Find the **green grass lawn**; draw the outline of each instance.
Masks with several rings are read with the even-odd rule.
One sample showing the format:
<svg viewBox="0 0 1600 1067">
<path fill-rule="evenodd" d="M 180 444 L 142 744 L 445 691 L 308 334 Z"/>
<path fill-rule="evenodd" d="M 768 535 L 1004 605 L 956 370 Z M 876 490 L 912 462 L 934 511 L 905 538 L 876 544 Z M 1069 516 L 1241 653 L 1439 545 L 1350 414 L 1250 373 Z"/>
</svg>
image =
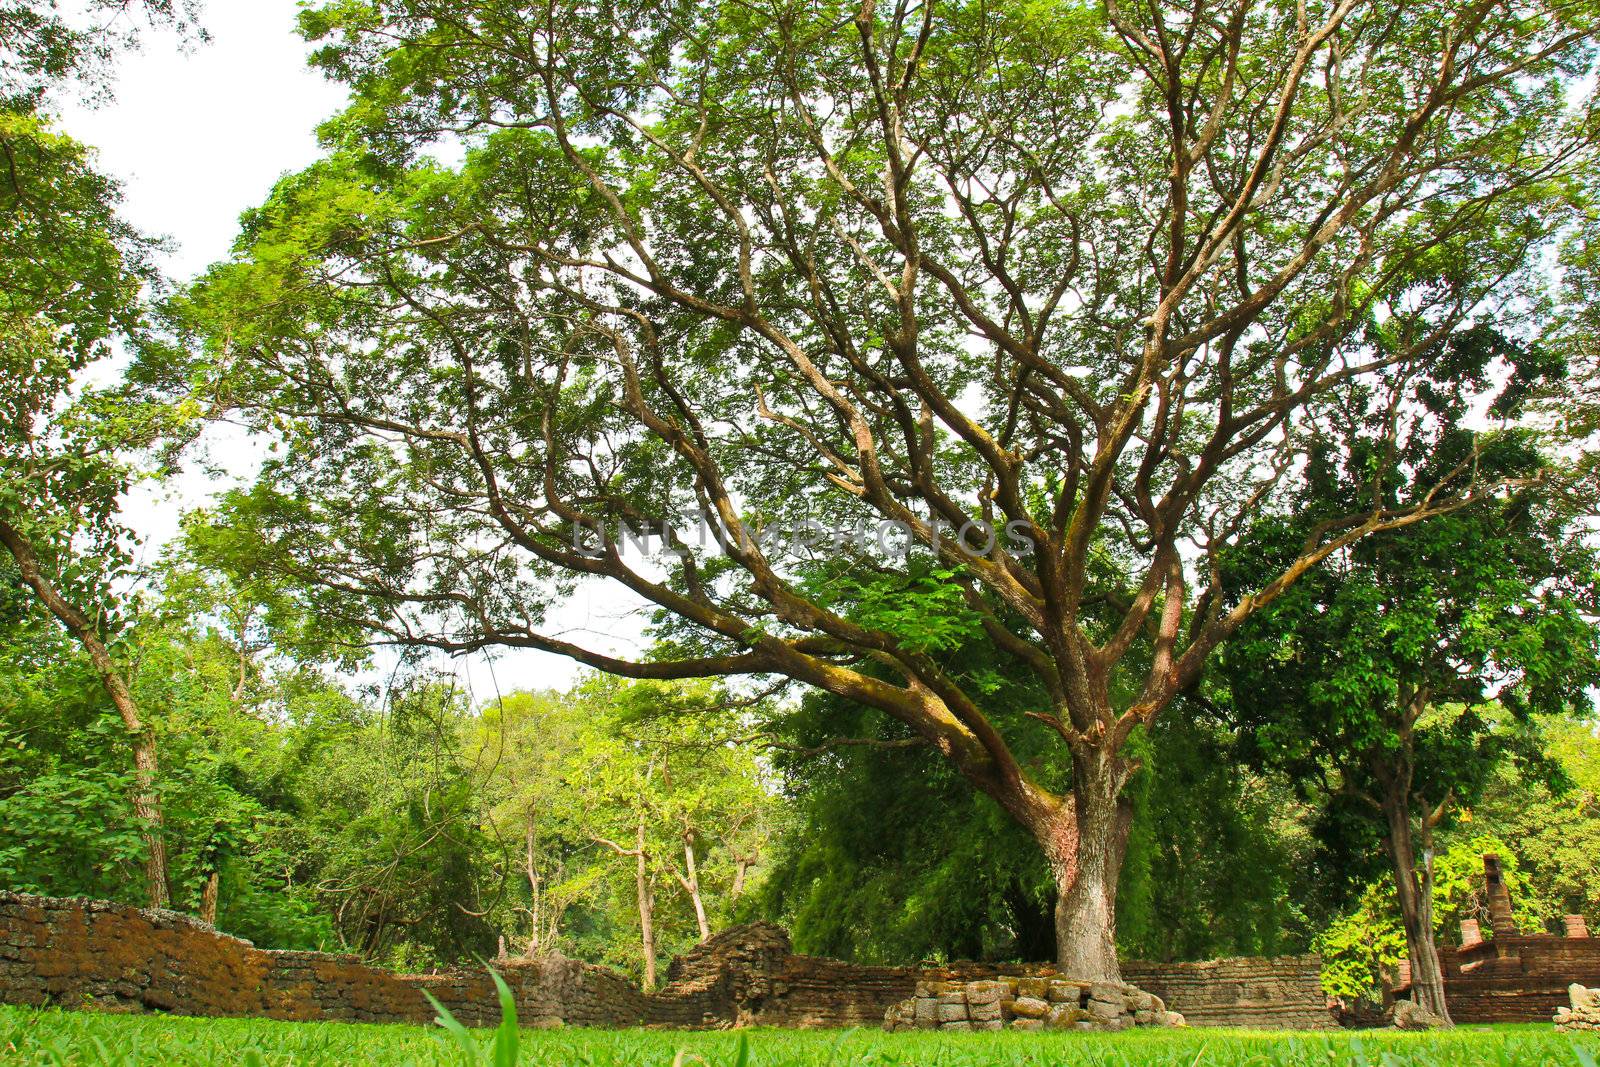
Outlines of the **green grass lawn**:
<svg viewBox="0 0 1600 1067">
<path fill-rule="evenodd" d="M 700 1032 L 562 1030 L 522 1032 L 519 1065 L 549 1065 L 695 1067 L 815 1067 L 826 1064 L 931 1065 L 958 1067 L 1075 1065 L 1117 1067 L 1153 1064 L 1271 1067 L 1278 1065 L 1370 1064 L 1374 1067 L 1474 1064 L 1579 1067 L 1600 1067 L 1600 1040 L 1557 1035 L 1550 1026 L 1466 1028 L 1440 1035 L 1383 1033 L 1327 1034 L 1201 1030 L 1140 1032 L 1112 1035 L 1062 1033 L 884 1034 L 873 1030 Z M 0 1007 L 0 1064 L 275 1065 L 454 1065 L 469 1062 L 438 1028 L 148 1016 L 120 1016 Z M 482 1033 L 486 1064 L 492 1035 Z"/>
</svg>

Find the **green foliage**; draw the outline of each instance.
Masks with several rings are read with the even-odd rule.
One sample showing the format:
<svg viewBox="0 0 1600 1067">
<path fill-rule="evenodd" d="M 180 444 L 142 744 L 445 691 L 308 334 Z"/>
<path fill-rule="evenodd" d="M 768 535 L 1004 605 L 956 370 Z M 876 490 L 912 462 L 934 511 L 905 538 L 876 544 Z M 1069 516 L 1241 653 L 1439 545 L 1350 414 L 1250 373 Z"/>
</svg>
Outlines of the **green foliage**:
<svg viewBox="0 0 1600 1067">
<path fill-rule="evenodd" d="M 869 962 L 903 963 L 920 959 L 1051 958 L 1054 950 L 1052 877 L 1033 840 L 990 799 L 971 790 L 955 770 L 900 723 L 862 705 L 821 694 L 810 694 L 771 726 L 778 742 L 772 758 L 794 818 L 793 828 L 780 839 L 774 866 L 759 903 L 760 913 L 788 924 L 799 951 Z M 1071 775 L 1050 747 L 1048 729 L 1023 715 L 1034 693 L 1026 681 L 1009 681 L 997 672 L 994 654 L 982 643 L 968 643 L 949 657 L 962 677 L 991 677 L 985 710 L 1010 728 L 1019 752 L 1042 781 L 1061 782 Z"/>
<path fill-rule="evenodd" d="M 94 168 L 91 153 L 35 111 L 0 106 L 0 153 L 6 161 L 6 180 L 0 183 L 0 521 L 32 545 L 46 574 L 66 598 L 113 635 L 126 620 L 111 586 L 129 576 L 130 550 L 118 516 L 119 498 L 136 475 L 130 456 L 165 424 L 167 414 L 158 406 L 115 402 L 113 390 L 84 388 L 78 376 L 107 353 L 112 339 L 136 341 L 145 334 L 144 289 L 157 281 L 150 260 L 153 244 L 118 217 L 120 189 Z"/>
<path fill-rule="evenodd" d="M 571 694 L 512 694 L 479 710 L 449 678 L 402 675 L 381 700 L 330 683 L 320 667 L 354 662 L 348 646 L 284 607 L 274 587 L 236 580 L 176 556 L 124 635 L 134 692 L 159 741 L 171 893 L 175 907 L 194 913 L 213 871 L 218 875 L 219 928 L 273 948 L 343 948 L 411 970 L 493 955 L 501 935 L 513 946 L 527 946 L 535 910 L 544 926 L 540 951 L 563 949 L 627 967 L 640 966 L 631 880 L 597 838 L 632 840 L 634 821 L 645 817 L 662 950 L 679 951 L 697 938 L 694 916 L 680 890 L 686 833 L 692 841 L 707 918 L 718 927 L 730 920 L 738 894 L 758 884 L 773 826 L 772 802 L 751 749 L 728 744 L 702 712 L 725 698 L 705 685 L 626 686 L 597 678 Z M 141 902 L 144 844 L 127 802 L 126 736 L 79 649 L 14 595 L 0 595 L 0 646 L 0 882 L 29 891 Z M 540 898 L 534 902 L 526 873 L 525 832 L 530 816 Z"/>
<path fill-rule="evenodd" d="M 710 713 L 733 697 L 706 683 L 632 683 L 594 675 L 566 694 L 508 694 L 485 710 L 477 743 L 477 762 L 491 769 L 484 783 L 495 818 L 516 845 L 516 873 L 496 911 L 503 928 L 532 949 L 534 922 L 540 923 L 538 951 L 561 949 L 640 973 L 642 966 L 634 857 L 617 854 L 643 847 L 659 952 L 681 951 L 700 937 L 689 888 L 697 890 L 713 931 L 730 922 L 742 895 L 759 885 L 777 813 L 754 748 L 731 742 L 727 722 Z M 531 863 L 539 880 L 537 901 L 527 867 Z M 689 870 L 687 850 L 693 850 L 695 869 Z"/>
<path fill-rule="evenodd" d="M 1210 715 L 1197 711 L 1159 721 L 1137 752 L 1145 767 L 1129 790 L 1135 804 L 1132 829 L 1118 895 L 1118 947 L 1122 957 L 1160 961 L 1283 955 L 1304 951 L 1330 909 L 1326 888 L 1318 884 L 1309 825 L 1313 813 L 1281 778 L 1255 772 L 1238 761 L 1233 736 Z"/>
<path fill-rule="evenodd" d="M 758 903 L 760 914 L 788 923 L 800 951 L 870 962 L 901 963 L 922 959 L 1052 959 L 1054 883 L 1032 840 L 989 799 L 973 793 L 937 754 L 913 745 L 906 729 L 861 706 L 814 696 L 781 723 L 775 762 L 795 812 L 795 826 L 780 839 L 775 865 Z M 1118 894 L 1118 946 L 1125 957 L 1165 960 L 1302 951 L 1325 910 L 1304 858 L 1311 847 L 1303 809 L 1280 782 L 1241 771 L 1220 728 L 1199 716 L 1163 720 L 1137 750 L 1146 767 L 1129 791 L 1134 810 L 1131 838 Z M 1071 773 L 1048 764 L 1048 736 L 1039 728 L 1029 766 L 1047 778 Z M 987 709 L 1004 722 L 1009 699 L 1018 718 L 1027 691 L 998 689 Z M 968 646 L 959 657 L 966 671 L 985 670 L 981 646 Z M 814 750 L 839 738 L 864 739 L 870 743 Z M 1013 724 L 1023 738 L 1035 727 Z"/>
<path fill-rule="evenodd" d="M 0 107 L 36 105 L 75 83 L 96 96 L 104 92 L 104 82 L 117 52 L 135 45 L 141 25 L 175 25 L 181 34 L 203 36 L 194 23 L 200 0 L 93 0 L 66 6 L 47 0 L 0 0 Z"/>
<path fill-rule="evenodd" d="M 37 892 L 61 892 L 144 903 L 135 884 L 145 850 L 127 797 L 133 771 L 126 757 L 126 732 L 105 706 L 102 690 L 81 654 L 52 623 L 39 616 L 13 585 L 0 600 L 0 744 L 0 883 Z M 10 570 L 0 562 L 0 575 Z"/>
<path fill-rule="evenodd" d="M 151 244 L 117 216 L 120 187 L 95 169 L 90 149 L 62 133 L 49 119 L 28 110 L 0 110 L 0 144 L 7 160 L 7 181 L 0 184 L 0 321 L 6 328 L 7 372 L 29 372 L 31 388 L 45 393 L 61 388 L 63 372 L 95 356 L 109 335 L 138 331 L 141 286 L 152 279 L 147 257 Z M 41 331 L 39 349 L 23 343 L 28 324 Z M 40 361 L 30 366 L 15 362 L 27 354 Z"/>
<path fill-rule="evenodd" d="M 922 653 L 948 653 L 982 639 L 981 617 L 964 602 L 959 582 L 960 569 L 931 564 L 926 557 L 916 556 L 908 560 L 904 576 L 860 575 L 844 564 L 820 567 L 807 583 L 808 590 L 826 601 L 837 611 L 854 622 L 895 636 L 904 647 Z"/>
<path fill-rule="evenodd" d="M 127 898 L 129 887 L 127 872 L 143 860 L 144 846 L 139 827 L 132 818 L 127 802 L 133 776 L 78 768 L 68 768 L 29 777 L 23 786 L 0 799 L 0 820 L 6 828 L 0 839 L 0 883 L 23 892 L 81 895 L 104 899 Z M 0 765 L 0 774 L 11 770 Z"/>
<path fill-rule="evenodd" d="M 297 834 L 312 865 L 301 876 L 317 879 L 323 908 L 334 913 L 341 941 L 367 956 L 411 968 L 491 956 L 496 949 L 495 931 L 480 915 L 501 882 L 491 867 L 500 849 L 483 821 L 478 771 L 464 749 L 474 719 L 465 695 L 447 679 L 422 678 L 391 694 L 385 709 L 347 700 L 324 703 L 283 741 Z"/>
<path fill-rule="evenodd" d="M 1592 722 L 1553 722 L 1542 724 L 1543 745 L 1569 787 L 1553 789 L 1546 773 L 1530 773 L 1513 765 L 1500 769 L 1473 810 L 1471 827 L 1483 827 L 1509 843 L 1527 882 L 1513 902 L 1536 910 L 1537 918 L 1529 928 L 1553 928 L 1565 914 L 1586 914 L 1592 924 L 1600 925 L 1600 741 Z"/>
<path fill-rule="evenodd" d="M 1322 986 L 1328 995 L 1354 1001 L 1373 998 L 1383 987 L 1385 976 L 1392 980 L 1397 962 L 1407 956 L 1407 942 L 1398 915 L 1394 912 L 1392 888 L 1380 882 L 1363 894 L 1355 911 L 1330 923 L 1316 938 L 1313 946 L 1323 957 Z"/>
</svg>

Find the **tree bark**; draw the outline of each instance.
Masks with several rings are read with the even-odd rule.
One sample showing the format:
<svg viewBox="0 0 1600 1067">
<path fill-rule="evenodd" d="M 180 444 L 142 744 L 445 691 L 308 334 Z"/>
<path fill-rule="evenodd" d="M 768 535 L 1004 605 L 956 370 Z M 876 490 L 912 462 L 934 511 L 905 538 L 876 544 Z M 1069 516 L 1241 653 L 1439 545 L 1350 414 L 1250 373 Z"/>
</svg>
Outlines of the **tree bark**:
<svg viewBox="0 0 1600 1067">
<path fill-rule="evenodd" d="M 1100 748 L 1086 748 L 1074 754 L 1074 780 L 1070 811 L 1065 806 L 1035 831 L 1050 862 L 1058 890 L 1055 920 L 1057 966 L 1066 977 L 1089 980 L 1121 980 L 1115 941 L 1117 888 L 1131 820 L 1131 808 L 1119 798 L 1127 775 L 1125 762 Z"/>
<path fill-rule="evenodd" d="M 710 939 L 711 932 L 698 878 L 698 868 L 691 831 L 686 830 L 683 836 L 686 874 L 678 877 L 690 899 L 696 916 L 700 942 Z"/>
<path fill-rule="evenodd" d="M 1445 996 L 1442 970 L 1433 929 L 1431 872 L 1425 866 L 1419 876 L 1416 866 L 1409 802 L 1400 788 L 1385 789 L 1382 805 L 1387 826 L 1386 843 L 1393 866 L 1399 907 L 1406 936 L 1411 975 L 1412 1001 L 1447 1022 L 1452 1023 Z"/>
<path fill-rule="evenodd" d="M 530 890 L 530 918 L 531 930 L 525 953 L 526 957 L 533 958 L 539 956 L 542 946 L 541 939 L 542 929 L 540 878 L 536 863 L 535 846 L 536 842 L 535 809 L 531 804 L 525 818 L 525 868 Z"/>
<path fill-rule="evenodd" d="M 57 620 L 68 630 L 88 655 L 104 689 L 119 714 L 130 737 L 135 769 L 135 787 L 131 805 L 143 828 L 142 833 L 146 848 L 145 875 L 147 900 L 150 907 L 167 908 L 170 904 L 163 814 L 156 788 L 158 765 L 154 733 L 142 722 L 133 695 L 91 619 L 67 600 L 45 573 L 33 546 L 25 536 L 8 523 L 0 519 L 0 539 L 15 560 L 22 579 Z"/>
<path fill-rule="evenodd" d="M 208 875 L 202 894 L 199 919 L 204 923 L 216 926 L 218 907 L 220 876 L 219 871 L 213 869 Z"/>
<path fill-rule="evenodd" d="M 642 817 L 638 822 L 635 854 L 636 862 L 636 883 L 637 903 L 640 921 L 644 972 L 643 977 L 643 988 L 645 992 L 653 992 L 656 987 L 656 950 L 653 920 L 653 899 L 649 883 L 645 831 L 645 822 Z"/>
</svg>

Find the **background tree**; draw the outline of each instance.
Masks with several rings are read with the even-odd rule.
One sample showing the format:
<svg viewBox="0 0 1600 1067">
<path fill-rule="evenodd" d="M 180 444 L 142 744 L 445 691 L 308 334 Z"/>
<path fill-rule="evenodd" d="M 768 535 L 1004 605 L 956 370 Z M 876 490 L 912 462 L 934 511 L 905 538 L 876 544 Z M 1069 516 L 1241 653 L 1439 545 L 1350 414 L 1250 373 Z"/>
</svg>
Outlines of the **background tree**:
<svg viewBox="0 0 1600 1067">
<path fill-rule="evenodd" d="M 583 715 L 561 692 L 509 692 L 485 707 L 478 730 L 476 763 L 487 768 L 488 807 L 501 835 L 512 841 L 517 881 L 526 883 L 508 895 L 505 928 L 526 930 L 522 953 L 532 958 L 559 950 L 565 912 L 594 886 L 583 860 L 592 843 L 570 823 L 571 802 L 565 772 L 580 750 Z"/>
<path fill-rule="evenodd" d="M 4 681 L 0 696 L 0 882 L 22 890 L 120 900 L 131 881 L 139 903 L 149 903 L 149 888 L 145 870 L 145 833 L 128 800 L 136 786 L 124 727 L 115 714 L 107 721 L 104 690 L 81 650 L 53 619 L 40 612 L 31 595 L 14 580 L 7 583 L 3 595 Z"/>
<path fill-rule="evenodd" d="M 706 714 L 707 708 L 732 699 L 706 684 L 623 683 L 597 676 L 578 691 L 585 713 L 580 751 L 563 769 L 563 780 L 577 819 L 593 845 L 624 862 L 631 875 L 645 987 L 655 987 L 661 886 L 678 890 L 697 939 L 704 941 L 728 916 L 734 901 L 745 889 L 750 867 L 761 858 L 753 849 L 773 803 L 750 748 L 729 743 L 721 723 Z"/>
<path fill-rule="evenodd" d="M 487 916 L 506 888 L 509 842 L 498 839 L 484 819 L 482 770 L 466 745 L 473 725 L 469 697 L 448 678 L 423 674 L 392 690 L 382 705 L 341 701 L 326 705 L 296 733 L 287 757 L 294 770 L 294 805 L 316 867 L 308 873 L 343 942 L 361 954 L 407 968 L 488 957 L 497 951 L 497 933 Z"/>
<path fill-rule="evenodd" d="M 116 217 L 117 187 L 91 167 L 87 150 L 29 111 L 0 110 L 0 151 L 6 163 L 7 180 L 0 183 L 0 541 L 9 555 L 8 571 L 84 650 L 125 729 L 134 764 L 132 803 L 145 832 L 147 900 L 154 907 L 169 903 L 161 807 L 154 787 L 158 764 L 153 735 L 142 718 L 113 646 L 123 625 L 117 587 L 127 582 L 130 557 L 126 532 L 117 522 L 119 501 L 133 476 L 126 451 L 149 441 L 157 423 L 137 407 L 112 414 L 113 398 L 99 393 L 73 398 L 78 375 L 105 354 L 112 338 L 131 338 L 143 332 L 142 288 L 155 279 L 149 260 L 151 244 Z"/>
<path fill-rule="evenodd" d="M 1247 733 L 1256 760 L 1286 770 L 1308 787 L 1362 803 L 1381 824 L 1409 953 L 1414 999 L 1436 1015 L 1449 1019 L 1434 934 L 1432 867 L 1438 829 L 1481 794 L 1499 762 L 1515 754 L 1537 758 L 1536 735 L 1526 726 L 1533 715 L 1566 715 L 1591 706 L 1586 689 L 1600 681 L 1600 649 L 1592 622 L 1596 591 L 1593 557 L 1570 515 L 1547 498 L 1525 491 L 1463 509 L 1419 527 L 1377 535 L 1333 557 L 1320 573 L 1308 576 L 1238 631 L 1221 655 L 1236 724 Z M 1322 522 L 1337 521 L 1358 500 L 1384 501 L 1409 495 L 1464 459 L 1503 476 L 1533 481 L 1544 462 L 1522 434 L 1476 435 L 1463 426 L 1474 391 L 1462 383 L 1490 376 L 1495 352 L 1505 355 L 1504 339 L 1484 328 L 1457 336 L 1432 373 L 1415 376 L 1413 409 L 1366 415 L 1353 410 L 1346 432 L 1315 459 L 1289 514 L 1257 523 L 1224 565 L 1231 596 L 1248 595 L 1256 575 L 1297 553 Z M 1515 367 L 1494 410 L 1510 417 L 1545 369 L 1535 351 L 1507 357 Z"/>
<path fill-rule="evenodd" d="M 498 0 L 366 0 L 313 7 L 302 19 L 322 67 L 356 94 L 351 108 L 328 126 L 329 158 L 285 182 L 247 221 L 237 259 L 196 291 L 194 320 L 210 339 L 218 392 L 288 439 L 253 500 L 265 560 L 326 584 L 326 605 L 397 639 L 451 650 L 529 646 L 635 678 L 777 674 L 880 709 L 923 737 L 1038 842 L 1058 887 L 1058 963 L 1082 977 L 1116 976 L 1113 912 L 1126 838 L 1131 737 L 1196 681 L 1212 650 L 1307 571 L 1374 532 L 1405 527 L 1500 491 L 1469 458 L 1410 495 L 1359 503 L 1224 607 L 1216 559 L 1266 496 L 1295 477 L 1339 395 L 1386 411 L 1409 371 L 1438 359 L 1441 341 L 1485 316 L 1530 329 L 1546 250 L 1562 223 L 1561 181 L 1591 164 L 1585 71 L 1594 30 L 1587 8 L 1468 4 L 1169 2 L 1132 8 L 1000 3 L 553 4 L 537 12 Z M 945 593 L 939 618 L 978 628 L 1036 679 L 1072 774 L 1044 781 L 1024 767 L 984 700 L 870 608 L 813 579 L 819 557 Z M 552 634 L 543 617 L 578 576 L 610 580 L 676 624 L 671 656 L 631 662 Z M 616 546 L 575 549 L 574 529 L 672 528 L 686 511 L 705 518 L 715 537 L 649 561 Z M 892 522 L 910 549 L 757 540 L 762 526 Z M 1136 591 L 1107 626 L 1085 609 L 1093 559 L 1111 554 Z M 469 159 L 457 170 L 424 161 L 443 134 L 465 136 Z"/>
<path fill-rule="evenodd" d="M 128 453 L 152 442 L 170 412 L 117 402 L 107 391 L 83 390 L 82 372 L 107 355 L 112 341 L 136 342 L 145 335 L 145 290 L 156 281 L 151 242 L 117 216 L 118 186 L 94 169 L 88 149 L 60 132 L 48 117 L 59 93 L 77 88 L 103 94 L 114 54 L 136 41 L 140 20 L 193 32 L 194 0 L 93 0 L 69 12 L 46 0 L 0 0 L 0 348 L 0 541 L 10 557 L 7 571 L 83 649 L 126 730 L 135 765 L 128 791 L 143 832 L 147 903 L 162 907 L 170 901 L 162 809 L 156 790 L 157 756 L 152 732 L 141 715 L 114 645 L 125 620 L 116 601 L 128 578 L 127 532 L 116 522 L 118 501 L 132 477 Z"/>
<path fill-rule="evenodd" d="M 129 604 L 129 623 L 118 632 L 119 665 L 162 759 L 153 784 L 161 799 L 170 904 L 200 914 L 214 898 L 216 925 L 235 934 L 278 947 L 314 948 L 334 945 L 333 931 L 307 886 L 296 879 L 306 862 L 288 798 L 284 735 L 313 701 L 329 698 L 328 688 L 308 665 L 264 656 L 245 694 L 238 693 L 239 651 L 210 620 L 202 598 L 191 588 L 176 596 L 172 591 L 190 578 L 169 578 Z M 88 655 L 19 588 L 12 603 L 22 611 L 0 625 L 12 654 L 5 657 L 0 721 L 0 883 L 34 892 L 148 903 L 145 838 L 149 831 L 127 802 L 134 785 L 125 726 L 105 695 Z"/>
</svg>

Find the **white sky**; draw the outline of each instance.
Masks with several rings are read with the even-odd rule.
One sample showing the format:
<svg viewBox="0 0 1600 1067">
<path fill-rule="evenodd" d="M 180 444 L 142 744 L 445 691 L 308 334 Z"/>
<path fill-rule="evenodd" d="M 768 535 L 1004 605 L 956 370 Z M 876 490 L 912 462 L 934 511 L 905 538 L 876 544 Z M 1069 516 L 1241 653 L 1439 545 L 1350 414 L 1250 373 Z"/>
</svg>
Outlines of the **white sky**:
<svg viewBox="0 0 1600 1067">
<path fill-rule="evenodd" d="M 173 246 L 163 265 L 170 279 L 181 284 L 229 254 L 241 212 L 263 201 L 277 179 L 317 159 L 316 125 L 340 109 L 345 92 L 305 66 L 308 47 L 295 32 L 296 0 L 209 0 L 200 19 L 212 40 L 183 52 L 172 35 L 148 34 L 140 51 L 120 57 L 112 102 L 92 109 L 70 104 L 63 109 L 62 126 L 67 133 L 98 150 L 101 169 L 123 181 L 123 217 L 146 232 L 168 238 Z M 208 458 L 232 475 L 223 484 L 194 472 L 165 488 L 142 491 L 127 503 L 127 518 L 143 539 L 147 557 L 174 534 L 181 510 L 199 505 L 229 481 L 251 477 L 261 449 L 238 435 L 223 433 L 208 448 Z M 636 654 L 641 623 L 618 595 L 596 591 L 565 604 L 556 621 L 569 639 L 611 653 Z M 481 700 L 499 690 L 567 685 L 578 671 L 570 660 L 536 653 L 501 656 L 491 671 L 480 657 L 453 666 Z"/>
<path fill-rule="evenodd" d="M 125 217 L 145 230 L 172 238 L 178 246 L 165 265 L 173 278 L 184 281 L 229 252 L 240 211 L 263 200 L 278 176 L 311 163 L 318 155 L 314 126 L 340 108 L 345 92 L 305 66 L 306 44 L 294 33 L 295 0 L 210 0 L 202 20 L 214 40 L 182 54 L 172 36 L 149 33 L 141 49 L 118 60 L 114 101 L 97 109 L 67 108 L 63 123 L 74 137 L 99 149 L 102 165 L 126 184 Z"/>
</svg>

